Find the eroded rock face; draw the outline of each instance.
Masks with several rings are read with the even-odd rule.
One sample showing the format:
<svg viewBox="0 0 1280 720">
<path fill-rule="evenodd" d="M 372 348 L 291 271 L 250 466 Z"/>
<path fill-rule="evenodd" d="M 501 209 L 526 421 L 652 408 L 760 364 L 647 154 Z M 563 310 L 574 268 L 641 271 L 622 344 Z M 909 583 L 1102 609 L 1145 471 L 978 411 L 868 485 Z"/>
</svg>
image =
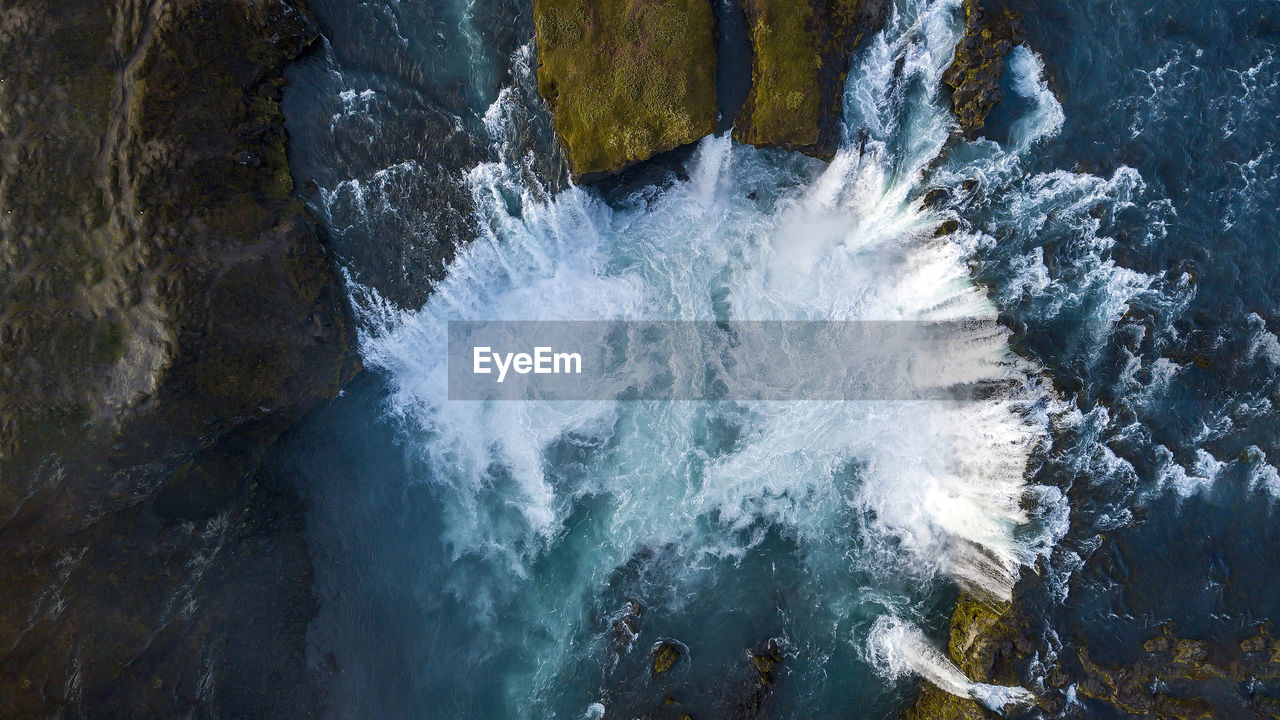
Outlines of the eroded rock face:
<svg viewBox="0 0 1280 720">
<path fill-rule="evenodd" d="M 851 56 L 862 35 L 883 25 L 888 5 L 882 0 L 742 0 L 751 30 L 752 58 L 752 87 L 734 128 L 734 139 L 760 147 L 782 147 L 830 160 L 840 141 L 840 118 L 845 80 L 850 68 Z"/>
<path fill-rule="evenodd" d="M 563 145 L 576 179 L 584 180 L 614 172 L 655 155 L 692 142 L 714 131 L 717 121 L 715 28 L 710 0 L 534 0 L 534 11 L 539 63 L 537 74 L 539 90 L 552 110 L 554 127 Z"/>
<path fill-rule="evenodd" d="M 252 478 L 265 448 L 306 409 L 335 393 L 357 368 L 339 284 L 309 218 L 293 195 L 280 105 L 284 64 L 306 49 L 318 31 L 293 0 L 12 1 L 0 13 L 0 264 L 0 575 L 7 579 L 0 614 L 0 716 L 179 716 L 200 708 L 261 714 L 268 684 L 279 688 L 275 703 L 305 715 L 308 701 L 294 692 L 305 673 L 301 643 L 308 615 L 310 566 L 301 538 L 301 505 L 288 489 L 259 487 Z M 297 660 L 297 668 L 253 681 L 251 667 L 233 673 L 229 639 L 254 622 L 268 624 L 242 636 L 251 657 Z"/>
<path fill-rule="evenodd" d="M 943 76 L 943 83 L 951 89 L 953 110 L 967 139 L 974 139 L 981 134 L 988 114 L 1004 97 L 999 85 L 1006 55 L 1017 45 L 1023 43 L 1023 31 L 1021 11 L 998 0 L 965 0 L 964 9 L 966 22 L 965 33 L 957 45 L 953 62 Z"/>
</svg>

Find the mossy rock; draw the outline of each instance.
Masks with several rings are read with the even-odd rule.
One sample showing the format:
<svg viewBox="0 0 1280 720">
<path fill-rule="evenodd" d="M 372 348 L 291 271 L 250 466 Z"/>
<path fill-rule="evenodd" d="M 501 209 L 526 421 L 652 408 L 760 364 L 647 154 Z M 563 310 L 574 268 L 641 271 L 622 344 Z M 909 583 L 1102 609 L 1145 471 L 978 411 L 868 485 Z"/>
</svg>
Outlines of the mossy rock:
<svg viewBox="0 0 1280 720">
<path fill-rule="evenodd" d="M 902 720 L 998 720 L 999 716 L 991 712 L 975 700 L 957 697 L 926 683 L 922 686 L 917 700 L 907 712 L 902 716 Z"/>
<path fill-rule="evenodd" d="M 752 49 L 752 86 L 734 128 L 734 139 L 760 147 L 782 147 L 829 160 L 838 147 L 844 83 L 850 68 L 852 53 L 862 34 L 882 25 L 887 7 L 881 0 L 742 0 L 749 24 Z"/>
<path fill-rule="evenodd" d="M 1014 662 L 1035 652 L 1024 636 L 1029 624 L 1027 619 L 1020 616 L 1015 604 L 982 599 L 966 593 L 960 596 L 951 617 L 947 651 L 949 657 L 970 680 L 983 683 L 1020 686 L 1021 682 L 1014 671 Z M 907 720 L 987 720 L 1000 717 L 975 700 L 954 696 L 925 682 L 916 702 L 902 717 Z"/>
<path fill-rule="evenodd" d="M 669 671 L 681 657 L 681 651 L 679 645 L 674 642 L 665 640 L 658 643 L 652 653 L 652 667 L 654 674 L 661 674 Z"/>
<path fill-rule="evenodd" d="M 539 90 L 552 110 L 554 128 L 564 147 L 575 179 L 583 180 L 618 171 L 632 164 L 696 140 L 715 131 L 717 115 L 715 30 L 711 5 L 708 0 L 534 0 L 534 11 L 539 63 L 537 74 Z"/>
</svg>

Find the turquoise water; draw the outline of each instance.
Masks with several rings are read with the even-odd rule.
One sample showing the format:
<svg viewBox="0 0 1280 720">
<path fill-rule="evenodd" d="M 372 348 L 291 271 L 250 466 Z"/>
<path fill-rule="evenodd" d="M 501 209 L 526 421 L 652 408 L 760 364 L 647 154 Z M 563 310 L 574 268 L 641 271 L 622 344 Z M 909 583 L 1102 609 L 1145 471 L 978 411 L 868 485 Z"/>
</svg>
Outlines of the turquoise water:
<svg viewBox="0 0 1280 720">
<path fill-rule="evenodd" d="M 715 137 L 599 187 L 567 187 L 532 78 L 529 9 L 515 2 L 315 4 L 329 42 L 293 72 L 286 103 L 297 177 L 314 179 L 309 199 L 346 271 L 368 373 L 284 440 L 271 463 L 305 494 L 320 610 L 309 637 L 313 662 L 331 654 L 337 669 L 322 680 L 332 717 L 450 718 L 723 716 L 752 702 L 755 678 L 748 654 L 773 641 L 786 656 L 762 717 L 893 717 L 912 701 L 920 680 L 1012 710 L 1022 690 L 972 685 L 936 651 L 957 588 L 1007 598 L 1020 576 L 1048 653 L 1022 675 L 1035 692 L 1055 662 L 1071 670 L 1077 642 L 1108 662 L 1132 662 L 1120 650 L 1164 623 L 1228 641 L 1279 611 L 1259 568 L 1274 570 L 1275 418 L 1276 229 L 1274 4 L 1032 4 L 1026 9 L 1030 48 L 1015 49 L 988 142 L 951 144 L 947 100 L 935 90 L 960 31 L 959 2 L 899 1 L 887 27 L 858 49 L 846 94 L 847 144 L 830 165 Z M 1011 334 L 972 340 L 1006 390 L 979 403 L 451 403 L 444 397 L 445 325 L 450 319 L 1002 320 Z M 673 672 L 653 678 L 648 651 L 664 639 L 683 648 Z M 936 239 L 933 230 L 951 216 L 965 220 L 959 233 Z M 924 208 L 921 197 L 935 187 L 948 192 L 942 208 Z M 1165 583 L 1142 568 L 1172 566 Z M 1066 713 L 1104 712 L 1075 700 Z"/>
</svg>

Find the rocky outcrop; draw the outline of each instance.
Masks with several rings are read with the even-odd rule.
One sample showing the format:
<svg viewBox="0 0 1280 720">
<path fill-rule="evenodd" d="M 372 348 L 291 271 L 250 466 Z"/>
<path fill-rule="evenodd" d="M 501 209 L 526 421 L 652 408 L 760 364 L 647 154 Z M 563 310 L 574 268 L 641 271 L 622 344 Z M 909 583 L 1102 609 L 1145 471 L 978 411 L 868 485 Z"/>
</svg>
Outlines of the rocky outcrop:
<svg viewBox="0 0 1280 720">
<path fill-rule="evenodd" d="M 662 640 L 655 645 L 651 653 L 651 662 L 653 673 L 656 675 L 668 672 L 682 656 L 679 644 L 669 640 Z"/>
<path fill-rule="evenodd" d="M 611 0 L 594 4 L 578 0 L 534 0 L 539 63 L 538 88 L 552 110 L 554 127 L 577 180 L 588 180 L 612 173 L 716 131 L 716 25 L 708 0 Z M 843 88 L 860 36 L 882 25 L 888 8 L 884 0 L 742 0 L 749 28 L 753 82 L 733 128 L 734 139 L 760 147 L 782 147 L 830 160 L 840 143 Z"/>
<path fill-rule="evenodd" d="M 988 113 L 1004 98 L 999 84 L 1004 68 L 1004 59 L 1013 47 L 1023 42 L 1022 12 L 997 0 L 964 0 L 965 33 L 957 45 L 953 61 L 943 76 L 943 83 L 950 89 L 953 109 L 966 138 L 974 139 L 982 133 Z"/>
<path fill-rule="evenodd" d="M 1212 644 L 1203 640 L 1177 637 L 1169 627 L 1143 642 L 1140 659 L 1125 667 L 1107 667 L 1092 660 L 1087 648 L 1081 647 L 1077 653 L 1082 669 L 1077 688 L 1080 695 L 1102 702 L 1130 716 L 1190 720 L 1225 717 L 1280 717 L 1280 701 L 1253 690 L 1280 682 L 1280 640 L 1270 637 L 1269 628 L 1262 626 L 1257 633 L 1236 644 Z"/>
<path fill-rule="evenodd" d="M 534 10 L 539 66 L 537 72 L 539 90 L 552 110 L 554 128 L 566 152 L 575 179 L 584 180 L 610 173 L 713 133 L 717 121 L 715 27 L 709 0 L 534 0 Z"/>
<path fill-rule="evenodd" d="M 752 57 L 752 87 L 735 125 L 734 139 L 760 147 L 781 147 L 828 159 L 834 155 L 840 141 L 840 122 L 844 84 L 849 71 L 852 53 L 864 33 L 883 25 L 887 5 L 881 0 L 743 0 L 751 31 Z"/>
<path fill-rule="evenodd" d="M 1064 710 L 1066 689 L 1073 686 L 1078 697 L 1108 706 L 1110 712 L 1135 717 L 1171 718 L 1181 720 L 1226 717 L 1280 717 L 1280 701 L 1247 689 L 1280 682 L 1280 641 L 1272 637 L 1266 625 L 1238 643 L 1214 643 L 1178 636 L 1167 626 L 1135 648 L 1109 647 L 1112 655 L 1140 656 L 1138 661 L 1124 667 L 1110 667 L 1092 660 L 1088 648 L 1077 639 L 1076 662 L 1039 669 L 1045 691 L 1035 699 L 1041 710 L 1051 716 Z M 1029 686 L 1026 672 L 1032 660 L 1053 657 L 1042 645 L 1027 608 L 1019 603 L 992 605 L 962 595 L 951 618 L 948 656 L 971 680 L 982 683 Z M 904 720 L 998 720 L 998 716 L 977 701 L 956 697 L 925 683 L 914 705 L 903 715 Z"/>
<path fill-rule="evenodd" d="M 1007 603 L 993 604 L 966 594 L 961 596 L 951 618 L 947 656 L 972 680 L 993 684 L 1018 685 L 1022 682 L 1015 672 L 1015 661 L 1028 658 L 1035 648 L 1033 639 L 1028 636 L 1029 623 L 1013 612 Z M 918 700 L 904 716 L 904 720 L 995 720 L 999 717 L 975 700 L 954 696 L 927 683 L 922 686 Z"/>
<path fill-rule="evenodd" d="M 301 538 L 301 512 L 292 491 L 255 483 L 255 470 L 266 447 L 311 405 L 334 394 L 356 369 L 341 289 L 312 223 L 293 194 L 280 101 L 284 64 L 308 48 L 318 31 L 293 0 L 113 0 L 109 2 L 13 0 L 0 13 L 0 250 L 0 573 L 6 580 L 0 611 L 0 716 L 182 716 L 200 707 L 243 716 L 307 712 L 301 651 L 310 600 L 309 563 Z M 227 652 L 233 634 L 244 644 Z"/>
</svg>

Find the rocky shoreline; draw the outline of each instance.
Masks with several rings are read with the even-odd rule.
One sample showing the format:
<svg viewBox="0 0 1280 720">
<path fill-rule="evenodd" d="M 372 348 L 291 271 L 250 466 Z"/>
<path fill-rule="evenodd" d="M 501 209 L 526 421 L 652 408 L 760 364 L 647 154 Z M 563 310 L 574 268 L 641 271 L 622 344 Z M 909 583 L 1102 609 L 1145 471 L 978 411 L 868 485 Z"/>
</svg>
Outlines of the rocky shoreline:
<svg viewBox="0 0 1280 720">
<path fill-rule="evenodd" d="M 306 623 L 314 611 L 300 502 L 291 488 L 263 487 L 254 477 L 266 447 L 308 409 L 334 394 L 358 369 L 343 292 L 313 223 L 294 195 L 280 100 L 285 65 L 307 50 L 319 32 L 303 6 L 291 0 L 119 0 L 107 3 L 9 3 L 0 17 L 0 50 L 7 76 L 0 88 L 0 249 L 6 276 L 0 325 L 0 528 L 6 589 L 0 618 L 0 714 L 11 717 L 176 715 L 310 716 L 318 705 L 303 659 Z"/>
</svg>

